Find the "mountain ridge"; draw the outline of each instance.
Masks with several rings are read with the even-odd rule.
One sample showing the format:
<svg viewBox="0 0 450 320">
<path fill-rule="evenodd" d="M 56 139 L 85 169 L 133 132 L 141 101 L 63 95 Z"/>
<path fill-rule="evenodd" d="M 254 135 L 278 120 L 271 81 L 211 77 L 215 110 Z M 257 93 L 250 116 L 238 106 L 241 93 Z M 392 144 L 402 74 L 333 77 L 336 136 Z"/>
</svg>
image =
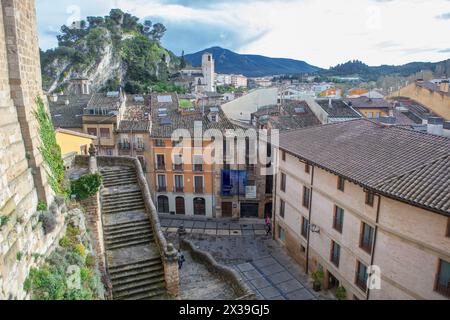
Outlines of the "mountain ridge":
<svg viewBox="0 0 450 320">
<path fill-rule="evenodd" d="M 275 75 L 299 73 L 311 73 L 321 70 L 319 67 L 313 66 L 303 61 L 285 58 L 272 58 L 260 55 L 240 54 L 234 52 L 230 50 L 215 46 L 198 52 L 186 55 L 185 59 L 190 62 L 194 66 L 201 66 L 201 56 L 207 52 L 213 54 L 216 65 L 216 72 L 221 73 L 227 73 L 242 74 L 248 77 L 257 77 Z"/>
<path fill-rule="evenodd" d="M 261 55 L 251 54 L 239 54 L 230 50 L 222 48 L 218 46 L 214 46 L 185 56 L 185 59 L 190 62 L 194 66 L 201 66 L 201 55 L 207 52 L 213 54 L 216 64 L 216 72 L 223 73 L 242 74 L 249 77 L 269 76 L 278 75 L 288 75 L 304 73 L 311 73 L 323 76 L 353 76 L 357 75 L 366 80 L 375 80 L 381 76 L 392 75 L 409 76 L 419 72 L 429 70 L 443 76 L 450 75 L 450 59 L 437 62 L 411 62 L 401 65 L 393 65 L 385 64 L 378 66 L 370 66 L 358 60 L 350 60 L 346 62 L 327 69 L 311 65 L 304 61 L 287 58 L 273 58 Z"/>
</svg>

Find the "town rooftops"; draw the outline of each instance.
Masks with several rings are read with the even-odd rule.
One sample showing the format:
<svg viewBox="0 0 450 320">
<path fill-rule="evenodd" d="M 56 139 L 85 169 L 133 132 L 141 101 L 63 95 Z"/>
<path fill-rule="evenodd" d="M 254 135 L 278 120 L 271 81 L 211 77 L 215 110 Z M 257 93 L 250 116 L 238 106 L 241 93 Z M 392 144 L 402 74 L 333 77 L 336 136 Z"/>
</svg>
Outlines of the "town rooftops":
<svg viewBox="0 0 450 320">
<path fill-rule="evenodd" d="M 53 124 L 55 128 L 83 128 L 82 119 L 83 113 L 91 97 L 88 95 L 57 95 L 57 101 L 49 101 L 49 107 L 52 119 Z"/>
<path fill-rule="evenodd" d="M 185 129 L 190 132 L 190 133 L 193 138 L 194 130 L 194 124 L 199 121 L 203 123 L 203 131 L 211 129 L 217 129 L 223 132 L 227 129 L 235 129 L 236 127 L 226 116 L 220 107 L 215 106 L 195 107 L 190 110 L 181 110 L 177 94 L 169 94 L 172 102 L 161 102 L 158 98 L 162 94 L 155 94 L 157 93 L 151 95 L 151 136 L 155 138 L 171 138 L 175 130 L 180 129 Z M 210 120 L 209 117 L 210 113 L 213 113 L 217 120 L 216 122 Z"/>
<path fill-rule="evenodd" d="M 417 124 L 422 124 L 424 119 L 425 121 L 429 117 L 435 115 L 431 110 L 419 103 L 409 98 L 403 97 L 396 97 L 391 99 L 396 103 L 396 109 L 403 113 L 406 116 Z"/>
<path fill-rule="evenodd" d="M 372 109 L 370 108 L 379 109 L 387 109 L 393 106 L 387 101 L 383 99 L 375 98 L 361 97 L 357 97 L 359 98 L 352 98 L 346 99 L 347 104 L 357 109 Z"/>
<path fill-rule="evenodd" d="M 150 118 L 151 114 L 150 103 L 150 96 L 138 95 L 127 95 L 125 110 L 124 114 L 118 125 L 117 132 L 121 133 L 132 132 L 149 132 L 151 123 Z"/>
<path fill-rule="evenodd" d="M 420 81 L 416 81 L 416 86 L 424 88 L 430 91 L 438 92 L 439 93 L 443 95 L 450 96 L 450 91 L 444 92 L 440 90 L 440 82 Z M 444 79 L 443 78 L 442 82 L 447 82 L 448 84 L 448 80 Z"/>
<path fill-rule="evenodd" d="M 283 131 L 297 129 L 318 125 L 322 124 L 320 122 L 311 110 L 306 102 L 302 101 L 285 102 L 282 106 L 271 106 L 262 108 L 252 114 L 252 117 L 257 119 L 258 124 L 262 125 L 270 122 L 272 128 Z"/>
<path fill-rule="evenodd" d="M 331 100 L 331 106 L 329 99 L 318 99 L 316 101 L 324 111 L 328 113 L 331 118 L 343 118 L 354 119 L 361 118 L 361 115 L 359 114 L 342 100 L 334 99 Z"/>
<path fill-rule="evenodd" d="M 450 176 L 450 139 L 439 136 L 431 135 L 395 126 L 384 126 L 366 119 L 362 119 L 280 133 L 280 148 L 312 164 L 368 189 L 392 198 L 442 214 L 450 216 L 450 190 L 449 186 Z"/>
<path fill-rule="evenodd" d="M 118 111 L 123 101 L 123 97 L 121 92 L 109 92 L 107 93 L 96 93 L 91 95 L 85 111 L 85 115 L 98 115 L 100 110 L 107 113 L 109 112 L 111 114 L 106 114 L 102 113 L 102 115 L 112 115 L 113 113 Z"/>
</svg>

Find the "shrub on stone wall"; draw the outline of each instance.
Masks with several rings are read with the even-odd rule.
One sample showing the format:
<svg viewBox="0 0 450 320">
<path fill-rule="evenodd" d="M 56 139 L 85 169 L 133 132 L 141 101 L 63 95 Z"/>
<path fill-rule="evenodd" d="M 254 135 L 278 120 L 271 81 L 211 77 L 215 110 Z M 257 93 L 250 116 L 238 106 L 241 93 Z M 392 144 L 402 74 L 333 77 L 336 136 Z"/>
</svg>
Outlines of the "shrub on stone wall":
<svg viewBox="0 0 450 320">
<path fill-rule="evenodd" d="M 45 105 L 41 97 L 37 97 L 36 100 L 37 109 L 34 113 L 39 125 L 39 133 L 42 144 L 39 148 L 47 168 L 48 183 L 56 194 L 67 196 L 68 194 L 65 184 L 65 170 L 60 147 L 57 142 L 55 131 L 51 118 L 45 107 Z"/>
<path fill-rule="evenodd" d="M 42 225 L 44 232 L 45 235 L 52 233 L 55 229 L 57 225 L 57 221 L 56 217 L 53 213 L 46 211 L 45 211 L 40 215 L 39 220 L 42 224 Z"/>
<path fill-rule="evenodd" d="M 104 289 L 100 279 L 100 275 L 94 264 L 86 258 L 86 251 L 85 247 L 81 241 L 81 231 L 72 225 L 69 225 L 65 235 L 60 241 L 60 245 L 49 257 L 41 267 L 32 269 L 24 284 L 24 290 L 30 293 L 33 300 L 90 300 L 103 298 L 104 294 Z"/>
<path fill-rule="evenodd" d="M 78 200 L 84 200 L 96 194 L 99 190 L 103 182 L 103 177 L 99 174 L 88 174 L 75 181 L 72 181 L 71 186 L 71 191 L 72 195 L 75 195 Z"/>
</svg>

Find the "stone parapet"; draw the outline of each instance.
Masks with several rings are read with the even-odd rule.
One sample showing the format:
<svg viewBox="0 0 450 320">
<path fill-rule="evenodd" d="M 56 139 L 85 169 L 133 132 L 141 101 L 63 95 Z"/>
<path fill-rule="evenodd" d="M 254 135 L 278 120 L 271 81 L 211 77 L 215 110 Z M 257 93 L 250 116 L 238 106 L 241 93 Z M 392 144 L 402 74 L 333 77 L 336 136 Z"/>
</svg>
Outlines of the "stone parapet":
<svg viewBox="0 0 450 320">
<path fill-rule="evenodd" d="M 226 282 L 232 287 L 235 293 L 239 298 L 236 300 L 256 300 L 256 295 L 251 289 L 243 280 L 236 271 L 228 267 L 222 265 L 217 262 L 210 253 L 200 250 L 189 240 L 183 239 L 180 244 L 183 249 L 190 251 L 193 258 L 199 262 L 205 265 L 207 269 L 221 279 Z"/>
</svg>

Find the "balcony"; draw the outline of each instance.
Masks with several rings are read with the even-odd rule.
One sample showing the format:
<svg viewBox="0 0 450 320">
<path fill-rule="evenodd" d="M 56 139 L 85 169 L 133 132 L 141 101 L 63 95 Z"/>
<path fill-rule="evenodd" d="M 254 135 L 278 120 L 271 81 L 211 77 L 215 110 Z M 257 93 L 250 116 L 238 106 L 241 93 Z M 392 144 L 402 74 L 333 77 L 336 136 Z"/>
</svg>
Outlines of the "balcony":
<svg viewBox="0 0 450 320">
<path fill-rule="evenodd" d="M 156 166 L 156 170 L 159 171 L 166 171 L 166 164 L 164 163 L 157 163 Z"/>
<path fill-rule="evenodd" d="M 204 187 L 202 186 L 197 187 L 197 185 L 194 189 L 194 193 L 199 194 L 203 194 L 204 192 Z"/>
<path fill-rule="evenodd" d="M 174 193 L 184 193 L 184 187 L 174 187 Z"/>
<path fill-rule="evenodd" d="M 127 151 L 132 149 L 138 152 L 142 152 L 145 151 L 145 145 L 141 143 L 137 144 L 133 144 L 129 142 L 120 142 L 119 145 L 119 150 L 123 150 Z"/>
<path fill-rule="evenodd" d="M 204 170 L 203 165 L 199 164 L 195 164 L 194 166 L 193 164 L 193 171 L 196 172 L 203 172 Z"/>
<path fill-rule="evenodd" d="M 366 292 L 367 290 L 367 280 L 363 279 L 362 279 L 357 276 L 356 279 L 355 284 L 356 282 L 356 284 L 362 291 Z"/>
<path fill-rule="evenodd" d="M 436 285 L 436 292 L 437 292 L 447 297 L 450 297 L 450 283 L 446 284 L 448 285 L 446 286 L 442 284 L 438 283 Z"/>
<path fill-rule="evenodd" d="M 157 192 L 164 192 L 162 193 L 167 192 L 167 186 L 158 186 L 157 188 Z"/>
<path fill-rule="evenodd" d="M 182 172 L 184 171 L 184 167 L 183 164 L 177 164 L 173 165 L 173 171 L 178 172 Z"/>
</svg>

